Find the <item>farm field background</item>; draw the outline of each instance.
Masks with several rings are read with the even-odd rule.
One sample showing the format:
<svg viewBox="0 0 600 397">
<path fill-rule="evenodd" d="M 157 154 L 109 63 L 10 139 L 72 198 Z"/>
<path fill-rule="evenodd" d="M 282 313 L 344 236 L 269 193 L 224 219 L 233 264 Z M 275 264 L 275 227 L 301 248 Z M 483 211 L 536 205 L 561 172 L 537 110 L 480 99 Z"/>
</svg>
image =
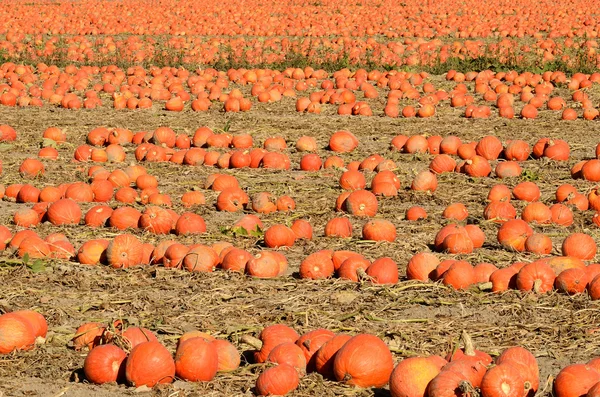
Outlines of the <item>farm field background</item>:
<svg viewBox="0 0 600 397">
<path fill-rule="evenodd" d="M 595 244 L 600 236 L 596 187 L 600 174 L 592 160 L 583 172 L 582 162 L 598 157 L 598 20 L 588 2 L 442 2 L 336 1 L 292 2 L 246 1 L 242 3 L 176 1 L 40 1 L 0 4 L 0 124 L 14 128 L 16 139 L 0 127 L 1 191 L 0 218 L 6 243 L 22 229 L 64 240 L 42 244 L 32 236 L 28 244 L 8 246 L 0 254 L 0 313 L 33 309 L 48 321 L 48 336 L 32 350 L 0 355 L 0 396 L 136 395 L 140 391 L 124 384 L 90 385 L 82 370 L 88 351 L 72 348 L 78 326 L 91 322 L 149 328 L 172 354 L 182 333 L 198 330 L 232 343 L 242 355 L 239 369 L 219 373 L 209 382 L 177 381 L 151 389 L 152 395 L 254 395 L 257 377 L 269 366 L 254 363 L 249 336 L 257 337 L 265 326 L 284 323 L 301 334 L 321 328 L 352 336 L 369 332 L 385 342 L 396 364 L 409 357 L 447 354 L 460 345 L 461 332 L 467 331 L 478 349 L 496 357 L 510 346 L 521 346 L 534 354 L 540 368 L 538 394 L 551 395 L 554 379 L 564 367 L 598 358 L 599 307 L 592 286 L 573 296 L 558 291 L 552 282 L 564 267 L 580 268 L 585 285 L 597 279 Z M 113 240 L 124 233 L 154 247 L 171 239 L 182 245 L 228 243 L 253 255 L 274 251 L 284 255 L 288 265 L 281 272 L 262 277 L 222 269 L 222 257 L 207 271 L 188 271 L 176 254 L 173 261 L 114 269 L 104 257 L 95 265 L 80 264 L 82 245 L 91 240 Z M 473 265 L 487 261 L 501 269 L 550 257 L 564 258 L 553 269 L 550 291 L 518 291 L 513 278 L 509 290 L 494 294 L 473 279 L 458 287 L 450 280 L 411 280 L 406 267 L 414 256 L 425 251 L 442 260 L 463 260 Z M 506 215 L 489 216 L 489 190 L 500 183 L 510 188 L 533 181 L 547 210 L 557 203 L 557 188 L 568 184 L 574 187 L 561 201 L 574 221 L 534 216 L 528 226 L 551 241 L 551 250 L 539 255 L 496 238 Z M 400 281 L 381 286 L 371 274 L 351 269 L 353 281 L 336 274 L 317 281 L 304 278 L 301 262 L 319 250 L 354 251 L 370 261 L 389 256 L 397 266 Z M 85 214 L 97 205 L 138 210 L 171 209 L 171 217 L 191 212 L 203 217 L 206 232 L 179 236 L 172 218 L 164 235 L 156 225 L 113 227 L 126 218 L 104 219 L 100 228 L 86 225 Z M 355 388 L 313 372 L 301 377 L 293 396 L 390 396 L 389 386 Z M 364 190 L 377 193 L 377 213 L 363 216 L 346 203 L 336 212 L 336 202 L 346 189 L 339 183 L 348 168 L 364 176 Z M 437 250 L 433 242 L 443 225 L 476 225 L 486 236 L 482 247 L 449 245 Z M 234 176 L 250 203 L 236 212 L 219 208 L 219 193 L 207 183 L 215 173 Z M 79 206 L 82 218 L 64 226 L 50 221 L 48 204 L 40 204 L 40 192 L 49 187 Z M 274 225 L 290 226 L 299 219 L 310 222 L 313 239 L 297 238 L 287 247 L 271 247 L 264 233 Z M 593 255 L 569 262 L 562 241 L 576 232 L 593 237 Z M 441 151 L 458 166 L 436 174 L 437 187 L 418 191 L 414 179 L 430 168 Z M 391 241 L 372 241 L 362 230 L 372 220 L 389 220 L 396 231 Z M 116 170 L 131 170 L 139 164 L 159 185 L 146 191 L 133 179 L 118 183 Z M 258 193 L 292 197 L 294 205 L 290 211 L 259 208 Z M 356 149 L 337 152 L 330 138 L 338 131 L 349 131 L 358 139 Z M 377 192 L 372 180 L 387 171 L 396 175 L 400 187 Z M 350 220 L 350 237 L 325 236 L 333 218 Z M 517 139 L 529 144 L 523 159 L 506 158 L 507 147 Z M 236 223 L 244 215 L 258 215 L 263 226 L 245 233 Z M 503 146 L 495 157 L 476 144 L 487 136 L 497 137 Z M 568 144 L 566 159 L 544 155 L 544 148 L 563 140 Z M 461 139 L 465 153 L 442 149 L 441 140 L 453 136 Z M 461 202 L 469 212 L 467 217 L 450 220 L 446 207 Z M 515 218 L 524 218 L 529 201 L 511 198 Z M 101 200 L 93 181 L 109 180 L 112 194 Z M 407 209 L 418 206 L 426 211 L 427 219 L 406 220 Z M 471 167 L 475 154 L 490 166 L 481 176 Z M 316 153 L 325 164 L 308 171 L 308 153 Z M 192 191 L 205 199 L 187 205 L 183 198 Z M 39 217 L 31 221 L 18 217 L 33 207 Z M 312 136 L 317 147 L 304 148 L 298 140 Z M 47 133 L 49 127 L 57 127 L 65 136 Z M 540 156 L 533 147 L 545 137 Z M 75 182 L 83 193 L 66 190 Z M 90 132 L 106 126 L 106 136 Z M 513 173 L 500 175 L 508 162 Z M 327 168 L 326 159 L 342 166 Z"/>
</svg>

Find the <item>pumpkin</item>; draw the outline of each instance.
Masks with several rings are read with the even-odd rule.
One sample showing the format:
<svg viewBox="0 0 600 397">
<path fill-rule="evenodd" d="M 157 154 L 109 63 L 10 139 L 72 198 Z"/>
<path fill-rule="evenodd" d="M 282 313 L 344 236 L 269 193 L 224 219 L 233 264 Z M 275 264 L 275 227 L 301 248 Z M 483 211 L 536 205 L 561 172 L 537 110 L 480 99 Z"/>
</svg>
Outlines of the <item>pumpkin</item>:
<svg viewBox="0 0 600 397">
<path fill-rule="evenodd" d="M 272 213 L 277 211 L 276 198 L 270 193 L 266 192 L 258 193 L 252 197 L 252 208 L 255 212 L 262 213 Z"/>
<path fill-rule="evenodd" d="M 464 161 L 464 172 L 470 176 L 475 177 L 486 177 L 491 173 L 492 169 L 490 163 L 484 158 L 480 156 L 476 155 Z"/>
<path fill-rule="evenodd" d="M 256 382 L 256 391 L 257 395 L 265 396 L 272 395 L 284 395 L 296 389 L 299 383 L 299 376 L 297 370 L 293 367 L 285 363 L 269 368 L 260 374 Z"/>
<path fill-rule="evenodd" d="M 453 158 L 446 154 L 437 155 L 430 163 L 429 166 L 429 170 L 437 174 L 440 174 L 448 172 L 453 172 L 456 167 L 456 162 Z"/>
<path fill-rule="evenodd" d="M 364 240 L 380 241 L 384 241 L 393 242 L 396 238 L 396 228 L 390 221 L 383 219 L 373 219 L 366 223 L 363 227 L 362 231 L 362 235 Z"/>
<path fill-rule="evenodd" d="M 164 209 L 157 206 L 149 206 L 144 211 L 139 219 L 139 225 L 143 230 L 148 231 L 155 234 L 167 234 L 171 231 L 172 225 L 172 219 L 169 213 Z"/>
<path fill-rule="evenodd" d="M 196 272 L 212 272 L 219 262 L 219 257 L 213 248 L 198 244 L 197 244 L 190 247 L 189 251 L 186 253 L 182 263 L 184 268 L 189 271 Z"/>
<path fill-rule="evenodd" d="M 493 136 L 486 136 L 480 140 L 477 144 L 475 148 L 477 155 L 481 156 L 487 160 L 496 160 L 502 151 L 503 149 L 502 144 L 498 138 Z"/>
<path fill-rule="evenodd" d="M 126 268 L 138 265 L 142 263 L 143 255 L 142 243 L 135 236 L 128 234 L 121 234 L 114 238 L 109 244 L 106 250 L 106 255 L 107 263 L 114 268 Z"/>
<path fill-rule="evenodd" d="M 417 191 L 428 191 L 432 193 L 436 190 L 438 185 L 437 178 L 432 172 L 428 171 L 422 171 L 417 174 L 413 180 L 411 185 L 411 189 Z"/>
<path fill-rule="evenodd" d="M 143 342 L 132 349 L 127 359 L 125 373 L 128 383 L 135 387 L 145 386 L 150 387 L 160 384 L 172 383 L 174 379 L 176 370 L 175 363 L 169 351 L 163 345 L 158 342 Z"/>
<path fill-rule="evenodd" d="M 317 150 L 317 143 L 314 137 L 308 136 L 301 136 L 296 142 L 295 146 L 297 151 L 300 152 L 312 152 Z"/>
<path fill-rule="evenodd" d="M 339 218 L 334 218 L 328 221 L 325 227 L 324 234 L 327 237 L 335 237 L 348 238 L 352 236 L 352 225 L 349 219 L 342 217 L 337 217 Z"/>
<path fill-rule="evenodd" d="M 189 191 L 191 192 L 187 192 L 182 195 L 181 201 L 184 207 L 189 208 L 198 205 L 205 205 L 206 201 L 205 197 L 203 193 L 199 191 Z"/>
<path fill-rule="evenodd" d="M 298 219 L 293 222 L 291 228 L 296 236 L 296 239 L 303 239 L 312 240 L 313 230 L 312 226 L 311 226 L 310 222 L 302 219 Z"/>
<path fill-rule="evenodd" d="M 222 211 L 234 212 L 241 211 L 246 204 L 248 203 L 249 199 L 247 195 L 244 191 L 239 188 L 230 187 L 223 189 L 217 198 L 217 202 L 216 204 L 217 210 Z"/>
<path fill-rule="evenodd" d="M 219 364 L 218 353 L 215 345 L 201 337 L 196 337 L 185 340 L 178 345 L 175 357 L 175 363 L 176 375 L 183 380 L 195 382 L 200 381 L 211 381 L 217 373 Z"/>
<path fill-rule="evenodd" d="M 564 256 L 570 256 L 585 260 L 592 260 L 596 257 L 597 247 L 595 241 L 591 236 L 583 233 L 574 233 L 564 238 L 562 246 L 562 252 Z"/>
<path fill-rule="evenodd" d="M 473 387 L 480 387 L 483 378 L 488 368 L 480 361 L 476 358 L 464 358 L 452 361 L 442 367 L 443 372 L 449 371 L 459 373 L 463 378 L 466 381 Z"/>
<path fill-rule="evenodd" d="M 429 148 L 427 140 L 428 139 L 421 135 L 414 135 L 409 137 L 403 146 L 403 151 L 406 153 L 412 153 L 410 154 L 419 153 L 426 153 Z"/>
<path fill-rule="evenodd" d="M 470 286 L 476 282 L 475 273 L 473 266 L 468 263 L 461 261 L 457 261 L 450 266 L 443 274 L 443 284 L 451 286 L 455 289 L 466 289 Z"/>
<path fill-rule="evenodd" d="M 309 332 L 303 335 L 295 342 L 299 346 L 305 357 L 307 365 L 306 368 L 308 372 L 316 371 L 315 354 L 321 347 L 335 336 L 334 333 L 326 329 L 321 328 Z"/>
<path fill-rule="evenodd" d="M 511 161 L 525 161 L 529 156 L 531 152 L 530 148 L 528 143 L 521 140 L 513 140 L 509 142 L 504 150 L 504 159 Z"/>
<path fill-rule="evenodd" d="M 183 244 L 177 243 L 169 245 L 164 254 L 162 262 L 163 266 L 169 268 L 181 268 L 184 260 L 190 249 L 189 247 Z"/>
<path fill-rule="evenodd" d="M 552 290 L 556 276 L 551 267 L 545 263 L 540 261 L 537 261 L 526 265 L 518 272 L 516 280 L 516 287 L 522 291 L 533 291 L 536 293 L 544 293 Z"/>
<path fill-rule="evenodd" d="M 277 210 L 285 212 L 294 210 L 296 205 L 294 200 L 289 196 L 283 196 L 279 197 L 276 201 Z"/>
<path fill-rule="evenodd" d="M 262 330 L 259 336 L 260 341 L 263 341 L 259 351 L 255 351 L 254 356 L 255 362 L 260 363 L 265 362 L 272 349 L 281 344 L 287 342 L 294 343 L 298 340 L 299 336 L 295 330 L 283 324 L 276 324 L 266 327 Z"/>
<path fill-rule="evenodd" d="M 280 344 L 273 349 L 272 349 L 268 356 L 266 361 L 269 362 L 279 364 L 286 364 L 293 367 L 301 374 L 306 373 L 307 360 L 303 351 L 297 344 L 289 342 Z"/>
<path fill-rule="evenodd" d="M 591 280 L 588 284 L 587 288 L 588 292 L 589 295 L 592 300 L 596 300 L 600 299 L 600 274 L 596 274 Z"/>
<path fill-rule="evenodd" d="M 556 377 L 553 384 L 553 395 L 557 397 L 578 397 L 586 394 L 590 388 L 600 381 L 600 373 L 590 366 L 583 364 L 574 364 L 566 367 L 561 370 Z"/>
<path fill-rule="evenodd" d="M 36 159 L 30 158 L 24 160 L 19 168 L 19 172 L 22 177 L 32 179 L 41 176 L 45 173 L 45 168 L 42 162 Z"/>
<path fill-rule="evenodd" d="M 80 222 L 82 215 L 81 209 L 77 203 L 70 199 L 62 199 L 50 204 L 47 214 L 48 219 L 52 224 L 56 226 L 72 224 L 77 224 Z"/>
<path fill-rule="evenodd" d="M 403 360 L 395 367 L 390 377 L 389 386 L 390 384 L 390 392 L 392 397 L 422 397 L 426 395 L 427 387 L 430 382 L 440 373 L 441 368 L 438 362 L 430 357 L 411 357 Z M 444 362 L 446 361 L 440 358 Z"/>
<path fill-rule="evenodd" d="M 366 273 L 371 279 L 372 282 L 376 284 L 396 284 L 398 281 L 398 268 L 396 263 L 390 258 L 386 257 L 383 257 L 376 260 L 367 268 Z"/>
<path fill-rule="evenodd" d="M 426 281 L 432 279 L 432 274 L 438 266 L 440 262 L 438 258 L 433 254 L 426 252 L 422 252 L 414 255 L 408 262 L 406 271 L 406 275 L 409 280 L 417 280 Z"/>
<path fill-rule="evenodd" d="M 342 174 L 339 180 L 340 186 L 345 190 L 356 191 L 354 190 L 364 189 L 366 185 L 366 181 L 363 173 L 357 170 L 348 170 Z"/>
<path fill-rule="evenodd" d="M 106 260 L 105 253 L 106 255 L 106 249 L 109 244 L 109 240 L 99 239 L 93 239 L 85 242 L 79 249 L 77 255 L 77 259 L 80 264 L 91 265 L 96 265 Z"/>
<path fill-rule="evenodd" d="M 232 248 L 222 258 L 221 263 L 221 267 L 225 270 L 231 271 L 244 272 L 246 265 L 249 260 L 253 258 L 252 254 L 242 249 Z"/>
<path fill-rule="evenodd" d="M 552 241 L 547 235 L 539 233 L 534 233 L 525 240 L 525 251 L 540 255 L 544 255 L 550 253 L 552 249 Z"/>
<path fill-rule="evenodd" d="M 95 346 L 99 345 L 102 339 L 104 338 L 106 329 L 102 324 L 95 322 L 86 323 L 77 328 L 75 335 L 72 340 L 74 348 L 77 351 L 87 347 L 91 351 Z"/>
<path fill-rule="evenodd" d="M 531 202 L 539 200 L 541 194 L 539 188 L 536 184 L 532 182 L 526 181 L 527 182 L 522 182 L 517 185 L 513 189 L 513 195 L 515 199 L 520 200 Z"/>
<path fill-rule="evenodd" d="M 355 216 L 371 217 L 376 215 L 378 207 L 378 201 L 375 195 L 369 191 L 363 190 L 355 190 L 348 196 L 344 202 L 344 209 L 349 213 Z"/>
<path fill-rule="evenodd" d="M 524 383 L 520 371 L 515 368 L 509 363 L 504 363 L 491 368 L 486 373 L 482 380 L 480 389 L 483 397 L 523 397 Z"/>
<path fill-rule="evenodd" d="M 25 227 L 25 228 L 34 227 L 40 223 L 39 215 L 35 210 L 28 208 L 19 208 L 14 214 L 13 219 L 13 223 L 18 226 Z"/>
<path fill-rule="evenodd" d="M 305 258 L 301 263 L 299 269 L 299 274 L 301 278 L 316 279 L 323 279 L 331 277 L 335 270 L 331 255 L 331 253 L 327 251 L 318 251 Z"/>
<path fill-rule="evenodd" d="M 544 204 L 540 202 L 533 202 L 524 207 L 522 213 L 521 218 L 528 223 L 548 224 L 551 223 L 552 214 L 550 209 Z"/>
<path fill-rule="evenodd" d="M 249 260 L 246 264 L 245 271 L 250 275 L 255 277 L 264 278 L 270 278 L 277 277 L 280 273 L 280 269 L 278 261 L 276 257 L 273 252 L 266 251 L 262 251 Z"/>
<path fill-rule="evenodd" d="M 335 356 L 333 368 L 335 377 L 337 380 L 347 384 L 359 387 L 381 387 L 387 384 L 389 380 L 394 366 L 392 355 L 388 347 L 382 340 L 375 336 L 370 334 L 360 334 L 347 341 L 338 351 Z"/>
<path fill-rule="evenodd" d="M 137 327 L 129 327 L 120 335 L 129 343 L 130 349 L 142 343 L 147 342 L 158 342 L 157 337 L 149 330 L 145 328 Z"/>
<path fill-rule="evenodd" d="M 86 379 L 90 382 L 96 384 L 101 384 L 113 382 L 124 379 L 125 371 L 125 362 L 127 355 L 122 349 L 112 344 L 107 344 L 94 347 L 86 357 L 83 367 L 83 371 Z"/>
<path fill-rule="evenodd" d="M 566 206 L 558 203 L 551 206 L 550 208 L 552 216 L 552 223 L 561 226 L 570 226 L 573 222 L 573 214 L 571 210 Z"/>
<path fill-rule="evenodd" d="M 419 206 L 414 206 L 409 208 L 408 208 L 405 213 L 405 219 L 411 221 L 415 221 L 425 219 L 427 218 L 427 214 L 426 210 Z"/>
<path fill-rule="evenodd" d="M 506 363 L 518 369 L 524 382 L 525 389 L 527 393 L 527 396 L 533 396 L 537 392 L 539 385 L 539 369 L 537 361 L 531 352 L 519 346 L 511 347 L 503 351 L 496 359 L 496 364 L 500 365 Z"/>
<path fill-rule="evenodd" d="M 180 215 L 175 225 L 175 233 L 178 235 L 200 234 L 206 232 L 206 225 L 204 219 L 199 215 L 189 212 L 187 212 Z"/>
<path fill-rule="evenodd" d="M 499 228 L 497 235 L 498 242 L 507 249 L 518 251 L 523 251 L 525 248 L 525 242 L 527 238 L 533 234 L 533 231 L 525 221 L 518 219 L 514 219 L 506 222 Z"/>
<path fill-rule="evenodd" d="M 465 220 L 468 216 L 468 211 L 464 204 L 460 203 L 451 204 L 445 208 L 442 214 L 443 218 L 447 219 L 460 220 L 458 221 Z"/>
<path fill-rule="evenodd" d="M 329 143 L 329 148 L 333 151 L 339 153 L 343 153 L 352 152 L 359 144 L 358 140 L 352 133 L 348 131 L 343 130 L 335 132 L 330 138 Z"/>
<path fill-rule="evenodd" d="M 284 225 L 277 224 L 270 227 L 265 231 L 264 238 L 265 245 L 270 248 L 276 248 L 284 246 L 293 246 L 295 241 L 295 235 L 293 231 L 288 227 Z"/>
<path fill-rule="evenodd" d="M 21 350 L 31 350 L 34 346 L 36 338 L 35 330 L 31 323 L 25 318 L 17 314 L 9 313 L 0 316 L 0 354 L 8 354 L 14 351 Z"/>
<path fill-rule="evenodd" d="M 234 345 L 225 340 L 217 339 L 212 341 L 213 345 L 217 351 L 218 361 L 218 372 L 230 372 L 236 370 L 240 365 L 240 354 Z"/>
</svg>

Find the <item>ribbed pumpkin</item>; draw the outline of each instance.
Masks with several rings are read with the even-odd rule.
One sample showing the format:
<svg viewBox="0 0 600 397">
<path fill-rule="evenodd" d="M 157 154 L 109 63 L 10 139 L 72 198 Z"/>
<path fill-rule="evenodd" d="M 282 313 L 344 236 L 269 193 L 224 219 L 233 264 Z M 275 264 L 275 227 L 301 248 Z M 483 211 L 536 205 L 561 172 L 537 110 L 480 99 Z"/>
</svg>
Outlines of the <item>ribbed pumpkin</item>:
<svg viewBox="0 0 600 397">
<path fill-rule="evenodd" d="M 381 387 L 387 384 L 393 369 L 393 360 L 391 352 L 385 343 L 379 338 L 373 335 L 367 334 L 360 334 L 347 341 L 340 349 L 335 356 L 333 370 L 336 379 L 347 384 L 359 387 Z"/>
<path fill-rule="evenodd" d="M 299 269 L 299 274 L 301 278 L 316 279 L 323 279 L 331 277 L 334 273 L 335 270 L 330 251 L 318 251 L 305 258 L 301 263 Z"/>
<path fill-rule="evenodd" d="M 157 234 L 167 234 L 171 231 L 172 225 L 172 219 L 169 213 L 164 209 L 157 206 L 148 206 L 142 214 L 139 220 L 139 224 L 141 228 L 152 233 Z"/>
<path fill-rule="evenodd" d="M 375 195 L 369 191 L 363 190 L 356 190 L 349 195 L 344 202 L 344 206 L 346 211 L 351 214 L 356 216 L 360 216 L 371 217 L 376 215 L 378 207 L 378 201 Z"/>
<path fill-rule="evenodd" d="M 106 250 L 107 263 L 114 268 L 126 268 L 139 265 L 142 263 L 143 255 L 143 250 L 142 243 L 135 236 L 128 234 L 123 234 L 114 238 L 109 244 Z"/>
</svg>

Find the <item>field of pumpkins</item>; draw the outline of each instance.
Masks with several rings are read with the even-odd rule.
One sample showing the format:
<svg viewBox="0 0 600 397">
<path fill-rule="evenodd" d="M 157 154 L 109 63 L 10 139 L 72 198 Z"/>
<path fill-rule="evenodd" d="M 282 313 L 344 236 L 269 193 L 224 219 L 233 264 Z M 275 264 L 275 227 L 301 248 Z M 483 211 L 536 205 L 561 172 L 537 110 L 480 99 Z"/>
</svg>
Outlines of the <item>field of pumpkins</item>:
<svg viewBox="0 0 600 397">
<path fill-rule="evenodd" d="M 600 65 L 597 15 L 589 3 L 463 2 L 318 1 L 307 3 L 246 0 L 243 4 L 161 0 L 0 3 L 0 118 L 0 396 L 119 396 L 123 395 L 481 397 L 600 397 L 600 126 Z"/>
</svg>

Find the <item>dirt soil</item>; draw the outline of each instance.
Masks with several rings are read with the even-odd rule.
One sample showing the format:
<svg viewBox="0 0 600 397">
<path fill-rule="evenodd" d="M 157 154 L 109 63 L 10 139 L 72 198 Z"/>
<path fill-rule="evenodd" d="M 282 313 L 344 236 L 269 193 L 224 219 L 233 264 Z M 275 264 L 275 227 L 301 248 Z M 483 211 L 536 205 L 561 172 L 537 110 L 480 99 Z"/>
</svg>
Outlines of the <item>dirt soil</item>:
<svg viewBox="0 0 600 397">
<path fill-rule="evenodd" d="M 256 104 L 245 114 L 225 114 L 215 108 L 205 113 L 163 111 L 158 103 L 149 111 L 114 111 L 107 106 L 94 110 L 70 111 L 47 106 L 41 109 L 0 108 L 0 122 L 13 126 L 20 133 L 16 143 L 0 145 L 4 170 L 0 181 L 6 185 L 22 181 L 17 169 L 24 158 L 36 156 L 44 129 L 54 125 L 68 130 L 68 144 L 59 147 L 61 162 L 45 161 L 47 174 L 33 183 L 39 187 L 85 179 L 86 166 L 71 161 L 75 147 L 84 143 L 87 132 L 98 126 L 126 127 L 134 131 L 148 131 L 164 125 L 192 135 L 196 128 L 206 125 L 218 131 L 230 123 L 230 133 L 251 133 L 257 145 L 270 136 L 285 136 L 292 161 L 292 171 L 248 170 L 220 170 L 210 167 L 189 167 L 170 164 L 144 163 L 150 173 L 159 177 L 160 189 L 172 196 L 175 210 L 182 213 L 179 197 L 193 187 L 202 187 L 207 176 L 218 171 L 235 175 L 250 194 L 266 190 L 276 195 L 288 194 L 296 200 L 297 208 L 291 215 L 279 213 L 261 216 L 265 226 L 301 218 L 310 220 L 315 232 L 314 241 L 300 241 L 284 252 L 290 263 L 289 276 L 265 281 L 218 270 L 208 275 L 154 267 L 119 270 L 55 261 L 46 263 L 42 271 L 34 272 L 7 251 L 0 256 L 0 312 L 31 308 L 46 315 L 50 329 L 46 343 L 32 351 L 0 356 L 0 396 L 115 396 L 145 393 L 160 396 L 249 396 L 262 367 L 247 364 L 231 374 L 219 374 L 212 382 L 197 384 L 181 382 L 147 391 L 116 385 L 93 386 L 85 382 L 81 370 L 86 353 L 74 351 L 68 344 L 79 324 L 91 321 L 111 322 L 116 319 L 151 329 L 172 352 L 180 334 L 195 328 L 232 341 L 248 357 L 252 348 L 239 341 L 244 334 L 257 335 L 266 324 L 285 323 L 301 333 L 321 327 L 352 334 L 371 332 L 387 341 L 397 361 L 414 355 L 445 354 L 455 346 L 462 330 L 468 330 L 478 348 L 494 355 L 515 344 L 531 350 L 538 359 L 541 371 L 541 395 L 550 395 L 551 377 L 568 364 L 586 361 L 598 355 L 600 306 L 586 295 L 571 297 L 554 293 L 542 295 L 526 294 L 513 291 L 497 295 L 474 290 L 458 292 L 438 284 L 405 281 L 405 268 L 410 256 L 429 248 L 438 229 L 448 222 L 440 216 L 446 204 L 464 202 L 470 213 L 469 222 L 479 224 L 488 236 L 484 248 L 462 257 L 472 263 L 491 262 L 501 267 L 517 261 L 532 261 L 536 256 L 506 252 L 496 241 L 497 224 L 481 221 L 488 190 L 497 182 L 515 186 L 522 178 L 503 180 L 492 178 L 473 179 L 461 174 L 444 174 L 434 195 L 409 191 L 411 177 L 428 166 L 431 156 L 394 153 L 388 149 L 391 139 L 398 134 L 457 135 L 464 141 L 477 140 L 486 135 L 497 135 L 501 140 L 524 139 L 532 145 L 541 137 L 565 138 L 571 145 L 571 160 L 563 163 L 532 159 L 521 165 L 541 188 L 543 203 L 552 204 L 557 185 L 570 182 L 585 194 L 594 184 L 572 180 L 569 170 L 579 160 L 592 157 L 600 136 L 600 123 L 587 121 L 559 122 L 560 113 L 543 111 L 538 120 L 504 120 L 494 114 L 489 120 L 468 120 L 461 116 L 463 111 L 442 105 L 433 119 L 394 119 L 381 116 L 385 97 L 371 101 L 375 117 L 335 116 L 335 106 L 325 105 L 322 115 L 299 114 L 294 111 L 294 100 L 287 98 L 276 104 Z M 302 134 L 316 137 L 323 157 L 332 154 L 325 149 L 330 135 L 341 128 L 352 131 L 361 141 L 356 152 L 342 156 L 346 162 L 378 153 L 397 162 L 402 188 L 397 198 L 380 199 L 379 217 L 392 221 L 399 231 L 395 243 L 375 243 L 360 240 L 363 219 L 351 218 L 355 236 L 351 239 L 323 238 L 324 223 L 336 216 L 333 203 L 341 191 L 338 182 L 341 170 L 326 170 L 309 174 L 297 170 L 300 157 L 293 145 Z M 338 280 L 308 281 L 297 278 L 298 263 L 309 254 L 321 249 L 354 249 L 372 260 L 385 255 L 397 261 L 403 281 L 394 286 L 382 286 Z M 263 247 L 260 238 L 232 236 L 221 229 L 231 226 L 241 215 L 220 213 L 213 209 L 217 194 L 203 189 L 208 206 L 194 210 L 205 218 L 209 232 L 199 237 L 177 238 L 186 243 L 209 243 L 224 239 L 255 253 Z M 318 374 L 305 376 L 292 396 L 389 396 L 388 390 L 359 390 L 324 380 Z M 575 212 L 575 223 L 572 227 L 535 226 L 552 238 L 557 255 L 564 236 L 581 230 L 599 241 L 600 233 L 591 222 L 592 212 Z M 89 238 L 112 237 L 118 233 L 108 228 L 55 227 L 47 223 L 36 228 L 42 237 L 55 231 L 65 233 L 76 248 Z M 422 222 L 404 221 L 404 210 L 416 204 L 423 206 L 430 216 Z M 0 222 L 16 230 L 11 221 L 17 203 L 0 202 Z M 154 244 L 165 239 L 139 231 L 131 232 Z M 128 147 L 128 162 L 134 160 L 132 147 Z M 109 171 L 119 166 L 107 163 Z M 515 202 L 518 211 L 525 205 Z"/>
</svg>

